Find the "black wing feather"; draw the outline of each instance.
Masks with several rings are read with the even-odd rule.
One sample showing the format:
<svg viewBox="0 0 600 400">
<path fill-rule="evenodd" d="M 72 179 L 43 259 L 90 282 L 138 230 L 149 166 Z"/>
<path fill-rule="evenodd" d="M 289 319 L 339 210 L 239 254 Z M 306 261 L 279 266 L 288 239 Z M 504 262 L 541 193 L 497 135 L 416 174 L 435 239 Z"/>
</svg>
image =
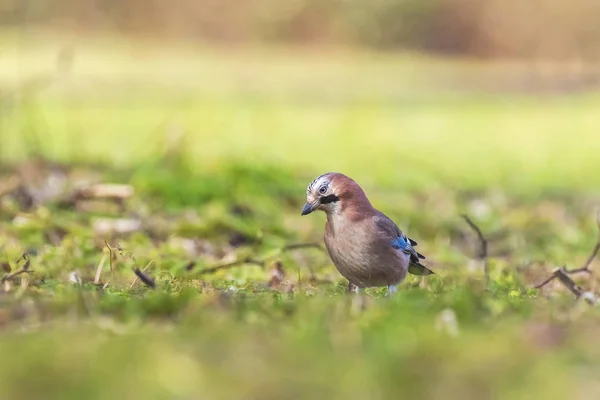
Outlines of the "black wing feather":
<svg viewBox="0 0 600 400">
<path fill-rule="evenodd" d="M 433 274 L 435 273 L 419 262 L 427 258 L 413 248 L 419 244 L 414 240 L 406 236 L 391 219 L 381 212 L 378 212 L 378 218 L 376 218 L 376 224 L 384 231 L 388 232 L 393 236 L 394 234 L 396 238 L 402 238 L 403 240 L 408 246 L 402 247 L 402 251 L 410 255 L 410 259 L 408 272 L 414 275 L 420 275 L 420 276 Z M 389 232 L 390 226 L 389 221 L 394 228 L 394 232 Z"/>
</svg>

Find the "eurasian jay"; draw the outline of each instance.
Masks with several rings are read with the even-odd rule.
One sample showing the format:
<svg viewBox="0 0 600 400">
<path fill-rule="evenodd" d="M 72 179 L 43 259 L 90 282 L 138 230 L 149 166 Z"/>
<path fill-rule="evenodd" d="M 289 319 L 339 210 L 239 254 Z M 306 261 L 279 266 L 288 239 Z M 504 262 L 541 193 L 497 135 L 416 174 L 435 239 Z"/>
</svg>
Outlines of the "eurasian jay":
<svg viewBox="0 0 600 400">
<path fill-rule="evenodd" d="M 325 211 L 327 218 L 324 240 L 329 255 L 340 274 L 346 278 L 355 291 L 366 287 L 387 286 L 389 295 L 395 293 L 398 285 L 405 279 L 407 272 L 416 275 L 429 275 L 434 273 L 419 262 L 426 258 L 414 249 L 418 242 L 407 237 L 390 218 L 373 207 L 365 193 L 355 181 L 340 173 L 331 172 L 319 176 L 308 185 L 306 193 L 307 201 L 302 210 L 301 215 L 306 215 L 316 210 Z"/>
</svg>

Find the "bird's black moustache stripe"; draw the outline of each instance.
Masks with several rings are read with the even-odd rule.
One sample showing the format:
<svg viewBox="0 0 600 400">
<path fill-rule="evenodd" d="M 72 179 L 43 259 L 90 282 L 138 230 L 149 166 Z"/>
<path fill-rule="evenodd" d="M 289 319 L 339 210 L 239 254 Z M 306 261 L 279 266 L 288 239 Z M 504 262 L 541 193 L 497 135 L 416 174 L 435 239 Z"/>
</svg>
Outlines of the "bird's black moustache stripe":
<svg viewBox="0 0 600 400">
<path fill-rule="evenodd" d="M 321 204 L 327 204 L 336 202 L 340 200 L 341 199 L 337 196 L 333 194 L 326 196 L 321 198 L 320 201 Z"/>
</svg>

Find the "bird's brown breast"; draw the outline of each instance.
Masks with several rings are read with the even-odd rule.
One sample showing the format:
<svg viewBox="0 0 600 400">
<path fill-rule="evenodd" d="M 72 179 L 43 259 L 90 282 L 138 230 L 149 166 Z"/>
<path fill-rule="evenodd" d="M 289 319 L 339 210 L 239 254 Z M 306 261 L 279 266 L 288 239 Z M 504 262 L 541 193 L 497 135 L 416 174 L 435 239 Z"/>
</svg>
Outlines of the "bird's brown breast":
<svg viewBox="0 0 600 400">
<path fill-rule="evenodd" d="M 385 286 L 399 284 L 405 277 L 408 264 L 388 243 L 384 243 L 377 235 L 373 235 L 367 227 L 345 222 L 341 219 L 337 220 L 328 217 L 324 239 L 327 250 L 335 266 L 343 277 L 359 287 Z"/>
</svg>

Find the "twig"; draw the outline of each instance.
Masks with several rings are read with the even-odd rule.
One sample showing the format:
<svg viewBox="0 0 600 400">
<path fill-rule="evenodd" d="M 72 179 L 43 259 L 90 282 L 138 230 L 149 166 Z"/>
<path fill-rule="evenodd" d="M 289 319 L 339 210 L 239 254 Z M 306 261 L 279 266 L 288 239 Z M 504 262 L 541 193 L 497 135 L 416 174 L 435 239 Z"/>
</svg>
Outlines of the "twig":
<svg viewBox="0 0 600 400">
<path fill-rule="evenodd" d="M 120 244 L 117 244 L 115 248 L 119 253 L 121 257 L 129 259 L 133 261 L 133 271 L 136 277 L 132 282 L 130 286 L 130 290 L 134 287 L 138 280 L 141 280 L 143 283 L 152 288 L 155 288 L 155 280 L 152 278 L 144 274 L 144 271 L 155 261 L 153 260 L 149 261 L 147 265 L 141 271 L 137 265 L 137 261 L 135 257 L 131 252 L 127 252 L 122 248 Z M 110 246 L 106 243 L 110 250 L 111 250 Z M 114 281 L 114 274 L 113 279 Z"/>
<path fill-rule="evenodd" d="M 585 268 L 580 268 L 572 270 L 568 270 L 564 267 L 562 267 L 554 270 L 552 275 L 544 281 L 541 283 L 533 287 L 535 289 L 539 289 L 545 286 L 554 280 L 555 279 L 560 277 L 556 275 L 558 274 L 563 275 L 572 275 L 580 273 L 586 273 L 590 274 L 593 272 Z"/>
<path fill-rule="evenodd" d="M 586 292 L 568 275 L 571 275 L 573 271 L 568 271 L 564 267 L 554 269 L 552 276 L 547 279 L 542 283 L 536 286 L 535 288 L 540 288 L 544 286 L 555 279 L 558 279 L 570 292 L 574 294 L 577 299 L 583 298 L 589 305 L 593 305 L 597 302 L 595 295 L 591 292 Z"/>
<path fill-rule="evenodd" d="M 583 268 L 579 268 L 571 270 L 565 270 L 565 272 L 571 275 L 575 274 L 582 273 L 592 274 L 592 272 L 589 268 L 585 267 L 581 267 Z"/>
<path fill-rule="evenodd" d="M 113 263 L 113 250 L 111 246 L 109 245 L 107 241 L 105 241 L 105 244 L 109 251 L 109 264 L 111 272 L 111 279 L 113 282 L 115 281 Z"/>
<path fill-rule="evenodd" d="M 140 278 L 138 274 L 136 272 L 136 276 L 130 286 L 130 289 L 132 289 Z M 151 260 L 141 271 L 142 273 L 146 271 L 150 265 L 155 261 L 153 260 Z M 135 270 L 134 268 L 134 272 L 135 274 Z"/>
<path fill-rule="evenodd" d="M 488 243 L 485 237 L 480 229 L 470 218 L 467 214 L 462 214 L 463 218 L 466 222 L 475 232 L 479 240 L 479 248 L 477 258 L 483 261 L 484 274 L 485 278 L 485 284 L 486 290 L 489 285 L 490 277 L 488 261 Z"/>
<path fill-rule="evenodd" d="M 204 269 L 198 272 L 200 275 L 211 274 L 216 272 L 220 270 L 233 268 L 233 267 L 246 264 L 251 265 L 257 265 L 264 268 L 265 264 L 265 261 L 250 258 L 244 259 L 228 263 L 215 266 L 210 268 Z"/>
<path fill-rule="evenodd" d="M 312 243 L 308 242 L 310 243 L 295 243 L 289 244 L 281 248 L 281 252 L 289 251 L 299 249 L 310 248 L 314 248 L 318 249 L 322 251 L 324 250 L 322 246 L 320 244 L 316 243 Z"/>
<path fill-rule="evenodd" d="M 3 283 L 10 280 L 19 275 L 24 273 L 28 273 L 33 272 L 29 270 L 24 268 L 21 268 L 9 274 L 5 275 L 2 279 L 2 281 Z"/>
<path fill-rule="evenodd" d="M 599 231 L 598 235 L 598 239 L 590 255 L 582 267 L 576 269 L 568 270 L 564 267 L 559 268 L 554 270 L 552 275 L 544 281 L 538 285 L 534 286 L 534 289 L 539 289 L 545 286 L 555 279 L 557 278 L 566 286 L 573 292 L 572 288 L 575 287 L 570 283 L 566 283 L 565 276 L 569 281 L 574 283 L 571 278 L 567 276 L 582 273 L 592 274 L 593 272 L 589 267 L 597 255 L 600 250 L 600 210 L 597 214 L 597 223 Z M 575 293 L 577 296 L 581 296 L 581 289 L 579 295 Z"/>
<path fill-rule="evenodd" d="M 22 254 L 15 262 L 16 263 L 20 262 L 22 260 L 26 261 L 27 264 L 29 261 L 29 257 L 27 253 L 26 252 Z"/>
<path fill-rule="evenodd" d="M 99 284 L 102 271 L 105 261 L 106 257 L 104 254 L 100 261 L 96 270 L 95 278 L 94 280 L 94 284 Z"/>
<path fill-rule="evenodd" d="M 247 258 L 240 260 L 224 264 L 219 265 L 199 271 L 198 273 L 201 275 L 207 274 L 211 274 L 223 269 L 228 269 L 237 266 L 246 264 L 251 265 L 257 265 L 264 268 L 269 258 L 274 257 L 272 255 L 263 259 Z M 315 248 L 323 250 L 323 247 L 317 243 L 292 243 L 284 246 L 276 251 L 276 256 L 284 252 L 298 249 L 311 248 Z"/>
<path fill-rule="evenodd" d="M 127 252 L 119 245 L 121 244 L 117 244 L 116 248 L 119 252 L 122 257 L 124 258 L 128 258 L 132 260 L 134 264 L 134 266 L 137 266 L 137 261 L 135 257 L 131 252 Z"/>
<path fill-rule="evenodd" d="M 139 268 L 135 268 L 134 271 L 135 274 L 143 283 L 152 288 L 155 288 L 155 283 L 154 279 L 144 274 Z"/>
<path fill-rule="evenodd" d="M 591 272 L 592 271 L 588 268 L 597 255 L 600 250 L 600 212 L 599 210 L 596 216 L 596 221 L 598 228 L 598 238 L 596 243 L 590 255 L 583 266 L 577 270 L 573 270 L 570 272 L 581 271 Z"/>
<path fill-rule="evenodd" d="M 569 276 L 567 271 L 563 267 L 555 270 L 554 275 L 562 284 L 574 294 L 577 298 L 581 296 L 582 292 L 582 288 L 573 281 Z"/>
<path fill-rule="evenodd" d="M 26 273 L 33 272 L 29 269 L 30 265 L 30 261 L 29 256 L 25 252 L 17 261 L 17 262 L 21 260 L 21 259 L 25 260 L 25 263 L 22 267 L 17 270 L 2 277 L 1 282 L 4 283 L 8 281 L 21 274 Z"/>
<path fill-rule="evenodd" d="M 533 287 L 535 289 L 539 289 L 545 286 L 555 279 L 556 277 L 553 272 L 553 275 L 551 275 L 551 276 L 541 283 Z"/>
<path fill-rule="evenodd" d="M 479 227 L 472 221 L 468 215 L 464 214 L 462 216 L 466 222 L 476 233 L 478 237 L 480 246 L 478 254 L 478 258 L 482 259 L 486 258 L 488 254 L 488 250 L 487 241 Z"/>
</svg>

